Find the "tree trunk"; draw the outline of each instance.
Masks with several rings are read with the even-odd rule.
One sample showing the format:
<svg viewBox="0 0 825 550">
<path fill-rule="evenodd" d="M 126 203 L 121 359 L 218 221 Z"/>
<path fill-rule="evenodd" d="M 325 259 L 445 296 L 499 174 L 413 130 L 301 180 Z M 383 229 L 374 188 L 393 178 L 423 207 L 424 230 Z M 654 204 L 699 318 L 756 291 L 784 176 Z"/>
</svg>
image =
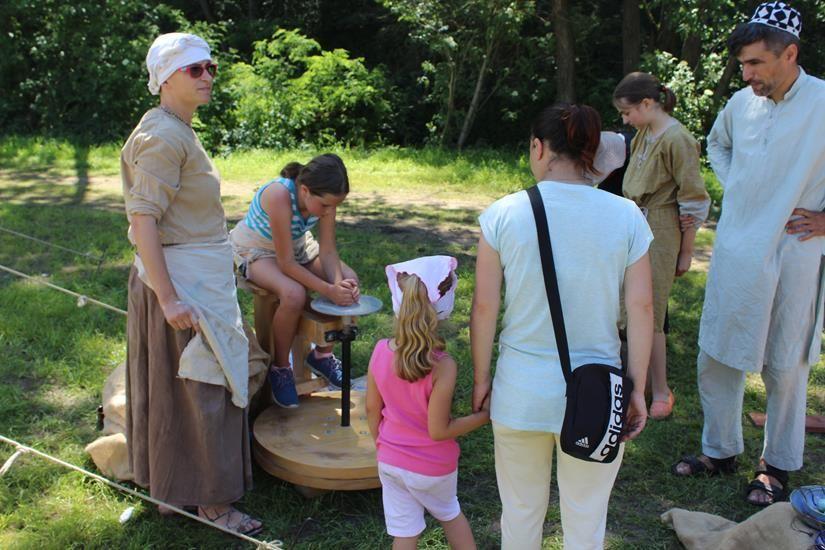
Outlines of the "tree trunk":
<svg viewBox="0 0 825 550">
<path fill-rule="evenodd" d="M 553 22 L 553 29 L 556 39 L 557 87 L 557 96 L 559 100 L 571 102 L 575 102 L 575 82 L 574 78 L 575 62 L 574 41 L 570 26 L 568 0 L 553 0 L 552 10 Z"/>
<path fill-rule="evenodd" d="M 641 32 L 639 0 L 624 0 L 622 12 L 622 32 L 623 54 L 623 74 L 627 74 L 631 72 L 635 71 L 639 68 L 641 52 Z"/>
<path fill-rule="evenodd" d="M 214 23 L 214 18 L 211 11 L 208 0 L 199 0 L 199 4 L 206 20 L 211 23 Z"/>
<path fill-rule="evenodd" d="M 720 107 L 729 90 L 730 83 L 738 67 L 738 60 L 731 56 L 728 60 L 722 75 L 715 88 L 713 93 L 712 106 L 705 114 L 705 119 L 702 123 L 706 134 L 710 130 Z"/>
<path fill-rule="evenodd" d="M 492 39 L 488 45 L 479 70 L 473 95 L 470 105 L 467 112 L 457 144 L 458 149 L 460 152 L 465 143 L 471 129 L 478 110 L 482 94 L 483 87 L 490 59 L 493 53 L 495 39 Z"/>
<path fill-rule="evenodd" d="M 456 79 L 456 74 L 458 69 L 455 63 L 451 61 L 449 62 L 450 68 L 450 74 L 448 82 L 448 89 L 447 108 L 443 125 L 442 131 L 439 142 L 442 147 L 446 145 L 449 127 L 454 110 L 454 96 Z"/>
<path fill-rule="evenodd" d="M 695 74 L 698 74 L 698 70 L 701 53 L 701 37 L 697 34 L 692 33 L 687 36 L 683 42 L 681 50 L 681 59 L 687 62 L 688 65 Z"/>
</svg>

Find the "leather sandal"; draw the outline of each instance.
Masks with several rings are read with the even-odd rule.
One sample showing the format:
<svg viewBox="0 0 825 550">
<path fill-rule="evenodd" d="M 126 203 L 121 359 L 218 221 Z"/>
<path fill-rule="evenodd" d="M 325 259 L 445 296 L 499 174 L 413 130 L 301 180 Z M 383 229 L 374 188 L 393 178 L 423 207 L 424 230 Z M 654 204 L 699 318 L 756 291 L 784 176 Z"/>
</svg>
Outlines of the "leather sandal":
<svg viewBox="0 0 825 550">
<path fill-rule="evenodd" d="M 745 489 L 745 498 L 748 503 L 755 506 L 764 507 L 768 506 L 774 503 L 786 500 L 788 495 L 787 489 L 789 478 L 787 471 L 781 470 L 763 462 L 754 472 L 754 478 Z M 752 493 L 757 490 L 762 492 L 769 498 L 764 501 L 755 501 L 750 498 Z M 774 478 L 778 484 L 766 483 L 758 479 L 758 475 L 766 475 Z"/>
<path fill-rule="evenodd" d="M 212 517 L 201 507 L 198 511 L 202 517 L 222 527 L 240 534 L 248 536 L 255 536 L 263 531 L 263 523 L 250 516 L 231 506 L 228 511 Z M 240 515 L 240 519 L 233 524 L 232 519 L 234 514 Z M 220 520 L 225 517 L 225 522 L 221 524 Z M 256 520 L 261 525 L 254 526 Z"/>
<path fill-rule="evenodd" d="M 709 467 L 705 462 L 695 455 L 683 455 L 679 461 L 671 466 L 671 473 L 679 477 L 691 477 L 700 475 L 713 476 L 733 473 L 737 470 L 736 456 L 723 459 L 718 459 L 702 455 L 710 461 L 713 467 Z M 689 468 L 689 472 L 685 473 L 680 473 L 677 466 L 682 463 L 686 464 Z"/>
</svg>

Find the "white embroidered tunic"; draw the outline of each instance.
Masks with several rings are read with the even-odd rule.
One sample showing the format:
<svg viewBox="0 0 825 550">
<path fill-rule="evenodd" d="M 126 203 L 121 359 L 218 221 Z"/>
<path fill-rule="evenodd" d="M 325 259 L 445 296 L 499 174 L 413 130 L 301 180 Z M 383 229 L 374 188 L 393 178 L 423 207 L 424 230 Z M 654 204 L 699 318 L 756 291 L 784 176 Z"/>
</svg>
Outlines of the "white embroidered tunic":
<svg viewBox="0 0 825 550">
<path fill-rule="evenodd" d="M 736 93 L 718 116 L 708 138 L 708 157 L 725 191 L 707 284 L 698 345 L 712 357 L 735 369 L 759 372 L 765 363 L 780 368 L 791 368 L 804 363 L 814 364 L 819 360 L 823 302 L 822 254 L 825 249 L 825 238 L 819 237 L 802 242 L 785 232 L 785 226 L 796 207 L 817 211 L 825 210 L 825 81 L 809 76 L 800 68 L 799 76 L 782 101 L 776 103 L 770 98 L 756 96 L 750 87 Z"/>
</svg>

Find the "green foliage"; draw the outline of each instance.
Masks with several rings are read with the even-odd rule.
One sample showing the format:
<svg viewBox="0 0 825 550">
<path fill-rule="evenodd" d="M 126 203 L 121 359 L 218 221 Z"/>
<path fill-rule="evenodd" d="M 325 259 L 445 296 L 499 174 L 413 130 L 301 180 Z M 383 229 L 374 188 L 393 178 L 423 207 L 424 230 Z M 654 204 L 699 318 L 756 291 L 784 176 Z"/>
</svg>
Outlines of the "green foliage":
<svg viewBox="0 0 825 550">
<path fill-rule="evenodd" d="M 154 7 L 146 1 L 113 1 L 78 0 L 71 2 L 56 0 L 12 0 L 0 4 L 0 52 L 0 128 L 83 136 L 99 140 L 122 139 L 152 100 L 146 89 L 146 70 L 143 63 L 149 44 L 161 29 L 182 24 L 178 13 L 162 5 Z"/>
<path fill-rule="evenodd" d="M 513 58 L 507 54 L 522 40 L 521 29 L 524 22 L 535 10 L 535 2 L 522 0 L 476 0 L 470 8 L 465 0 L 380 0 L 403 22 L 408 24 L 412 38 L 429 52 L 422 64 L 419 82 L 426 90 L 425 101 L 435 106 L 436 110 L 427 126 L 431 141 L 443 145 L 450 143 L 457 137 L 461 146 L 478 113 L 479 105 L 487 102 L 501 84 L 515 77 L 527 76 L 511 70 Z"/>
<path fill-rule="evenodd" d="M 704 124 L 707 113 L 713 109 L 713 83 L 719 79 L 724 68 L 725 60 L 718 54 L 710 54 L 701 58 L 701 71 L 693 71 L 687 63 L 666 52 L 657 51 L 643 57 L 642 69 L 658 77 L 660 81 L 674 92 L 677 98 L 677 103 L 673 114 L 700 142 L 705 140 L 705 131 Z M 695 76 L 695 72 L 700 72 L 703 76 L 699 81 Z"/>
<path fill-rule="evenodd" d="M 213 149 L 232 149 L 240 147 L 266 147 L 285 148 L 307 143 L 322 145 L 336 143 L 353 144 L 380 143 L 392 136 L 392 109 L 389 86 L 380 68 L 368 69 L 361 58 L 353 58 L 343 49 L 324 51 L 318 43 L 294 30 L 278 29 L 269 40 L 256 42 L 251 65 L 240 61 L 222 68 L 215 99 L 203 112 L 201 118 L 205 123 L 199 129 L 205 144 Z"/>
</svg>

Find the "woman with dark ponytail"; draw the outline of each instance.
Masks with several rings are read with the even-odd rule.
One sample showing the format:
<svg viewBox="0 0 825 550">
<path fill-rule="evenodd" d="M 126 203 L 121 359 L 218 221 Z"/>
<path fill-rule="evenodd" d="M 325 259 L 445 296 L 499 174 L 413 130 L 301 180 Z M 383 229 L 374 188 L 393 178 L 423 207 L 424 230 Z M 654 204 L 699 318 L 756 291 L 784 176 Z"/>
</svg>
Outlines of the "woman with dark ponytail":
<svg viewBox="0 0 825 550">
<path fill-rule="evenodd" d="M 613 101 L 625 124 L 635 127 L 638 131 L 631 144 L 631 156 L 623 181 L 623 195 L 637 203 L 645 214 L 655 237 L 650 249 L 653 278 L 654 316 L 654 342 L 650 365 L 650 382 L 652 397 L 650 416 L 654 419 L 663 419 L 671 414 L 675 399 L 668 385 L 666 373 L 666 341 L 665 328 L 668 297 L 675 277 L 679 277 L 690 269 L 696 232 L 706 218 L 710 207 L 710 200 L 699 170 L 700 147 L 697 141 L 681 123 L 670 115 L 676 104 L 676 95 L 655 77 L 644 72 L 633 72 L 624 77 L 614 91 Z"/>
<path fill-rule="evenodd" d="M 548 504 L 552 457 L 557 451 L 557 473 L 565 548 L 603 549 L 608 500 L 619 468 L 624 445 L 613 463 L 584 462 L 561 451 L 559 440 L 565 408 L 565 385 L 546 297 L 534 216 L 527 193 L 523 190 L 500 199 L 483 212 L 479 219 L 481 230 L 476 267 L 476 283 L 471 320 L 471 344 L 474 367 L 473 411 L 480 411 L 490 394 L 498 488 L 502 503 L 501 529 L 503 549 L 539 549 Z M 546 211 L 572 366 L 590 363 L 620 364 L 620 340 L 616 328 L 620 315 L 620 291 L 623 287 L 628 316 L 628 373 L 637 389 L 631 394 L 625 440 L 635 438 L 644 428 L 647 413 L 643 394 L 652 340 L 652 299 L 650 267 L 647 251 L 652 235 L 641 212 L 631 201 L 592 187 L 600 175 L 595 166 L 604 166 L 605 149 L 600 147 L 600 118 L 593 108 L 582 105 L 556 104 L 541 112 L 532 126 L 529 155 L 530 165 Z M 495 378 L 491 380 L 491 360 L 503 284 L 505 288 L 504 311 Z"/>
</svg>

